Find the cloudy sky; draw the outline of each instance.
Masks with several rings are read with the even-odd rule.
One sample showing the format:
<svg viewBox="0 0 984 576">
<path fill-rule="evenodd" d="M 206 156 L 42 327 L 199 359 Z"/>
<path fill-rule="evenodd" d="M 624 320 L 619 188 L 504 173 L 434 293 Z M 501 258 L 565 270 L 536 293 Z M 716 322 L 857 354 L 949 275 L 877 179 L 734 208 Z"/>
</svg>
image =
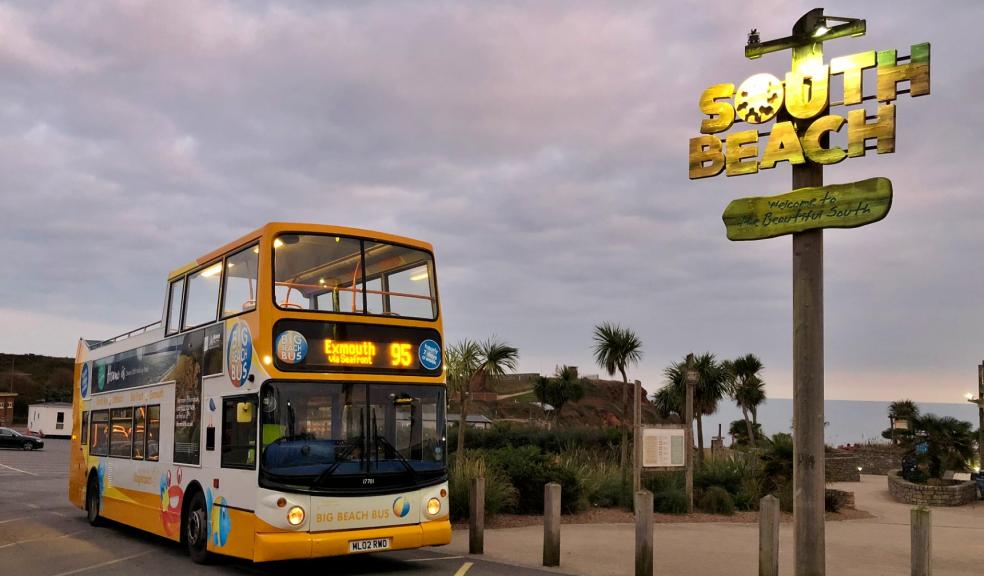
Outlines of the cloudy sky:
<svg viewBox="0 0 984 576">
<path fill-rule="evenodd" d="M 629 374 L 654 389 L 665 365 L 691 351 L 711 351 L 725 358 L 752 351 L 763 358 L 770 396 L 791 396 L 791 239 L 736 243 L 727 241 L 720 213 L 732 198 L 789 191 L 789 165 L 752 176 L 687 180 L 687 142 L 699 129 L 698 97 L 707 86 L 767 71 L 780 77 L 790 66 L 787 52 L 747 62 L 742 51 L 748 29 L 758 27 L 764 39 L 780 37 L 814 4 L 778 1 L 703 4 L 705 11 L 682 2 L 322 2 L 300 3 L 101 0 L 0 2 L 0 237 L 5 261 L 0 274 L 0 351 L 72 355 L 78 337 L 104 338 L 160 318 L 166 272 L 270 220 L 311 221 L 376 229 L 425 239 L 435 244 L 448 340 L 497 334 L 522 350 L 521 370 L 547 372 L 564 362 L 592 374 L 591 327 L 606 319 L 632 327 L 644 341 L 645 360 Z M 885 175 L 895 183 L 895 202 L 886 220 L 865 228 L 825 233 L 827 398 L 956 401 L 976 384 L 976 366 L 984 357 L 984 205 L 978 176 L 984 60 L 979 53 L 984 2 L 828 2 L 827 14 L 867 18 L 868 36 L 831 41 L 825 47 L 827 57 L 932 42 L 932 96 L 897 100 L 897 154 L 851 159 L 825 170 L 827 184 Z"/>
</svg>

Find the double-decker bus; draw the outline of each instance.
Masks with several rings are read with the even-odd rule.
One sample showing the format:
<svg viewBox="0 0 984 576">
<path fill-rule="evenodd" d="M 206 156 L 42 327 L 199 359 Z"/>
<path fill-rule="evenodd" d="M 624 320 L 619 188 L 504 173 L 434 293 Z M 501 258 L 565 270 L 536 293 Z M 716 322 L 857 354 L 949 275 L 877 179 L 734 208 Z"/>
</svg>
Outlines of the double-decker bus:
<svg viewBox="0 0 984 576">
<path fill-rule="evenodd" d="M 448 544 L 451 538 L 447 484 L 445 420 L 446 399 L 440 311 L 431 245 L 420 241 L 358 229 L 306 224 L 271 223 L 172 272 L 168 277 L 161 321 L 105 341 L 80 340 L 76 358 L 69 496 L 94 525 L 106 518 L 184 543 L 194 561 L 205 562 L 214 553 L 261 561 L 317 557 Z"/>
</svg>

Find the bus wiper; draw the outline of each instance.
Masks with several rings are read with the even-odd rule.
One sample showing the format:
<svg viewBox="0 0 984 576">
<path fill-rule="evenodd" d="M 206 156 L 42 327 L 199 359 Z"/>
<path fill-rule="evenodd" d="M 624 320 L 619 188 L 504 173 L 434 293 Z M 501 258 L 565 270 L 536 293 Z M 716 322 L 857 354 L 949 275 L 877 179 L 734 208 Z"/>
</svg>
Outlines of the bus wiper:
<svg viewBox="0 0 984 576">
<path fill-rule="evenodd" d="M 416 477 L 416 470 L 401 453 L 397 450 L 395 446 L 391 443 L 383 436 L 377 434 L 375 437 L 376 443 L 375 450 L 378 450 L 378 446 L 381 442 L 385 448 L 393 453 L 398 461 L 399 461 L 414 478 Z"/>
<path fill-rule="evenodd" d="M 364 439 L 360 437 L 358 442 L 347 441 L 343 444 L 339 443 L 344 447 L 335 454 L 335 461 L 323 471 L 318 476 L 314 481 L 314 485 L 319 485 L 331 475 L 345 460 L 356 448 L 364 444 Z"/>
</svg>

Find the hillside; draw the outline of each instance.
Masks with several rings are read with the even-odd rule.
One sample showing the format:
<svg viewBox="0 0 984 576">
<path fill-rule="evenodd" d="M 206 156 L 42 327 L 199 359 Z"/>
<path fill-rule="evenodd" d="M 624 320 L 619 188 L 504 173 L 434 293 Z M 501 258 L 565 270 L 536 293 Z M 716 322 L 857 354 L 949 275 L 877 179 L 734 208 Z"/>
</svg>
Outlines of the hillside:
<svg viewBox="0 0 984 576">
<path fill-rule="evenodd" d="M 15 422 L 26 422 L 29 404 L 45 401 L 72 401 L 74 359 L 30 354 L 21 355 L 0 353 L 0 391 L 12 391 L 18 394 L 15 403 Z"/>
<path fill-rule="evenodd" d="M 580 401 L 567 403 L 560 413 L 549 417 L 551 421 L 562 425 L 571 424 L 596 427 L 617 426 L 620 421 L 623 385 L 621 381 L 603 380 L 592 378 L 582 379 L 585 395 Z M 472 401 L 469 413 L 484 415 L 493 420 L 506 420 L 542 422 L 547 420 L 541 408 L 533 404 L 537 399 L 532 390 L 538 374 L 518 374 L 506 376 L 486 386 L 499 395 L 499 401 Z M 645 397 L 652 391 L 643 387 L 643 423 L 662 422 L 652 405 Z M 458 412 L 457 397 L 452 398 L 451 412 Z"/>
</svg>

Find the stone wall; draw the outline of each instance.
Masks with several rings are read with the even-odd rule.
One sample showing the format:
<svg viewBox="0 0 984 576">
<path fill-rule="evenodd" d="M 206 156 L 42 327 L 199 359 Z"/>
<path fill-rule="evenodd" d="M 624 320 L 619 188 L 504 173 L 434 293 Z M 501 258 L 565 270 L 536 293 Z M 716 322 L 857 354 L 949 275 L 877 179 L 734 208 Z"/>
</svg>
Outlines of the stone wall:
<svg viewBox="0 0 984 576">
<path fill-rule="evenodd" d="M 827 482 L 860 482 L 860 473 L 857 468 L 860 464 L 860 460 L 856 455 L 838 452 L 825 454 L 825 476 Z"/>
<path fill-rule="evenodd" d="M 864 445 L 856 445 L 828 452 L 828 458 L 843 455 L 853 455 L 856 459 L 855 467 L 862 466 L 861 474 L 886 475 L 889 471 L 901 469 L 901 461 L 905 453 L 903 449 L 886 444 L 868 444 Z"/>
<path fill-rule="evenodd" d="M 939 486 L 916 484 L 907 481 L 900 477 L 898 472 L 893 471 L 888 474 L 888 485 L 889 491 L 896 500 L 910 504 L 933 506 L 959 506 L 974 502 L 977 497 L 977 490 L 975 482 L 956 482 L 950 485 Z"/>
</svg>

